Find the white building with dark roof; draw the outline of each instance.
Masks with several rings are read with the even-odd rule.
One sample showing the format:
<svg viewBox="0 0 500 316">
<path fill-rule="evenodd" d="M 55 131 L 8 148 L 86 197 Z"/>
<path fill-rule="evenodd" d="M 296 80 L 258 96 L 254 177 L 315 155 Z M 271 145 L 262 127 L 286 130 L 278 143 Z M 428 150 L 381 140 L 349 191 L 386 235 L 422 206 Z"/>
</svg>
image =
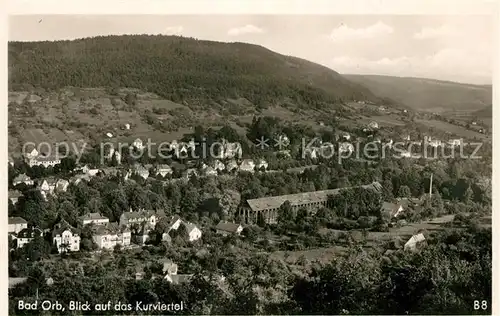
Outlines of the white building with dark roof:
<svg viewBox="0 0 500 316">
<path fill-rule="evenodd" d="M 39 237 L 43 236 L 43 232 L 41 229 L 34 227 L 30 227 L 32 228 L 25 228 L 16 234 L 17 248 L 21 248 L 35 239 L 35 237 Z"/>
<path fill-rule="evenodd" d="M 55 225 L 53 230 L 52 235 L 53 242 L 57 249 L 59 253 L 68 252 L 74 252 L 80 250 L 80 231 L 72 226 L 64 220 Z"/>
<path fill-rule="evenodd" d="M 113 249 L 118 245 L 125 247 L 130 246 L 131 242 L 131 233 L 130 229 L 125 226 L 121 226 L 117 223 L 111 223 L 107 222 L 109 223 L 93 227 L 93 233 L 92 238 L 94 242 L 95 242 L 99 249 Z"/>
</svg>

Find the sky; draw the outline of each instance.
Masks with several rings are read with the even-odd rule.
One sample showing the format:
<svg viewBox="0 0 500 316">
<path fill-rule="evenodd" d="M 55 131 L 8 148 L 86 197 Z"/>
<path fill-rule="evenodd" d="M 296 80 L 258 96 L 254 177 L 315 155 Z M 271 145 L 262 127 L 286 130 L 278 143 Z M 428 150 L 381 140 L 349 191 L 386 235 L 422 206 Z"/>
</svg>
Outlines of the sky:
<svg viewBox="0 0 500 316">
<path fill-rule="evenodd" d="M 9 41 L 32 41 L 70 39 L 101 35 L 136 34 L 156 34 L 175 35 L 227 42 L 246 42 L 261 45 L 279 53 L 303 58 L 323 65 L 343 74 L 371 74 L 427 78 L 477 84 L 491 84 L 494 52 L 494 16 L 477 15 L 269 15 L 44 15 L 18 15 L 9 17 Z"/>
</svg>

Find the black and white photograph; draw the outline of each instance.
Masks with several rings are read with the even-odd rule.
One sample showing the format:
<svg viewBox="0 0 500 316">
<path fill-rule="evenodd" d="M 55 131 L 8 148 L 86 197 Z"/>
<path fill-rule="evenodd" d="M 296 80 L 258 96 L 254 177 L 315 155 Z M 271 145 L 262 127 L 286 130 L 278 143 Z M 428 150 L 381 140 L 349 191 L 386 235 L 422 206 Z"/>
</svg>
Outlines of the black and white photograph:
<svg viewBox="0 0 500 316">
<path fill-rule="evenodd" d="M 172 14 L 164 12 L 117 14 L 13 14 L 8 16 L 8 65 L 7 127 L 8 171 L 5 175 L 8 209 L 8 250 L 8 315 L 493 315 L 492 243 L 493 85 L 499 10 L 480 14 L 346 14 Z"/>
</svg>

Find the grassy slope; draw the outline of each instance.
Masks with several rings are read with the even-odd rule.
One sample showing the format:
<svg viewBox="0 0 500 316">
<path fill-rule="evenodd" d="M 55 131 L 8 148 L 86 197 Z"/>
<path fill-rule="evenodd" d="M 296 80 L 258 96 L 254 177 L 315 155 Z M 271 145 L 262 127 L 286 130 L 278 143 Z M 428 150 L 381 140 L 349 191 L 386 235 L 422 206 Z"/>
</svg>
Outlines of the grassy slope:
<svg viewBox="0 0 500 316">
<path fill-rule="evenodd" d="M 492 104 L 492 85 L 480 85 L 464 84 L 444 81 L 425 79 L 370 75 L 344 75 L 350 80 L 364 85 L 376 95 L 380 97 L 387 97 L 404 104 L 416 110 L 420 110 L 438 112 L 455 110 L 458 111 L 473 111 L 481 109 Z"/>
</svg>

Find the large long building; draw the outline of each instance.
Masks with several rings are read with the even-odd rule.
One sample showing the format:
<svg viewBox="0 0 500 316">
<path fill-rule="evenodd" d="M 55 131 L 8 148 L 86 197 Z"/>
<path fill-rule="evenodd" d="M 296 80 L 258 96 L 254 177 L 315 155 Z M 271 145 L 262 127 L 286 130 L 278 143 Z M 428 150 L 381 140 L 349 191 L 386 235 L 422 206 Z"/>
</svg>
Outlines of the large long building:
<svg viewBox="0 0 500 316">
<path fill-rule="evenodd" d="M 257 223 L 260 217 L 267 223 L 272 224 L 277 223 L 278 215 L 278 211 L 283 203 L 288 201 L 294 211 L 304 208 L 310 211 L 329 206 L 328 205 L 329 196 L 339 194 L 342 189 L 351 189 L 356 187 L 349 187 L 345 188 L 342 188 L 293 194 L 260 198 L 247 200 L 246 205 L 239 209 L 239 218 L 245 223 Z M 375 182 L 371 183 L 371 184 L 359 186 L 359 187 L 367 189 L 372 189 L 380 193 L 382 189 L 381 183 Z"/>
</svg>

